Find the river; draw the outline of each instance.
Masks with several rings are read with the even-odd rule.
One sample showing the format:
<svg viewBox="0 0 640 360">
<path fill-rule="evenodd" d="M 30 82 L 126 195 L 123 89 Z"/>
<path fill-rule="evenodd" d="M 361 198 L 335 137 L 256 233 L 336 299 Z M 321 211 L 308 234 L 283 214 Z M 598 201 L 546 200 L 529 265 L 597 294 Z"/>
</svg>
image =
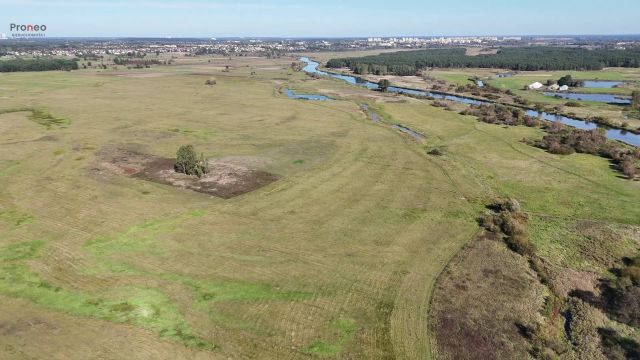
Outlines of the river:
<svg viewBox="0 0 640 360">
<path fill-rule="evenodd" d="M 529 110 L 525 113 L 530 116 L 535 116 L 550 121 L 554 121 L 558 120 L 565 124 L 579 129 L 590 130 L 596 128 L 604 128 L 607 138 L 624 142 L 636 146 L 640 146 L 640 135 L 603 125 L 578 119 L 533 110 Z M 363 80 L 354 76 L 338 74 L 318 70 L 319 63 L 312 60 L 307 57 L 302 57 L 299 59 L 307 64 L 303 69 L 307 73 L 330 77 L 342 80 L 354 85 L 365 87 L 372 90 L 378 90 L 378 84 L 369 81 Z M 403 94 L 404 93 L 420 96 L 429 96 L 438 99 L 443 99 L 471 105 L 492 104 L 491 102 L 463 97 L 459 96 L 434 93 L 423 90 L 391 86 L 386 91 Z"/>
</svg>

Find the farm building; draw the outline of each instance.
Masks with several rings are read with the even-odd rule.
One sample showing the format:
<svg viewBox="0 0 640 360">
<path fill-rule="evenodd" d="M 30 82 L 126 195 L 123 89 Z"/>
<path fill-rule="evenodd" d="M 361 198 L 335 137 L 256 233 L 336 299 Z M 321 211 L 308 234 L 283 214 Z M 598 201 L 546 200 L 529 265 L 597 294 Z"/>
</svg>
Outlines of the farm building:
<svg viewBox="0 0 640 360">
<path fill-rule="evenodd" d="M 543 86 L 543 84 L 539 82 L 535 82 L 529 85 L 528 86 L 529 89 L 536 90 L 541 89 Z"/>
</svg>

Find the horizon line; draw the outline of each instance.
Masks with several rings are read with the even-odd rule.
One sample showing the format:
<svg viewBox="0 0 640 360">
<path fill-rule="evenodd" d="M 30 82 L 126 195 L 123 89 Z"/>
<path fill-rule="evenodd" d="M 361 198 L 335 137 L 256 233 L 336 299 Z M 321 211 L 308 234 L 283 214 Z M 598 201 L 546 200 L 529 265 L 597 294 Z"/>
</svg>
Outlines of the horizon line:
<svg viewBox="0 0 640 360">
<path fill-rule="evenodd" d="M 627 37 L 632 36 L 636 36 L 640 37 L 640 33 L 634 33 L 602 34 L 593 33 L 595 34 L 503 34 L 481 35 L 474 35 L 470 34 L 464 35 L 447 35 L 443 34 L 435 35 L 388 35 L 344 36 L 322 36 L 318 35 L 302 36 L 276 36 L 262 35 L 258 36 L 252 35 L 222 36 L 167 36 L 169 35 L 148 36 L 48 36 L 36 38 L 18 37 L 7 37 L 3 40 L 35 40 L 58 39 L 209 39 L 241 39 L 245 38 L 252 39 L 356 39 L 379 38 L 401 38 L 405 37 L 422 38 L 447 37 L 455 38 L 470 37 L 609 37 L 622 36 Z"/>
</svg>

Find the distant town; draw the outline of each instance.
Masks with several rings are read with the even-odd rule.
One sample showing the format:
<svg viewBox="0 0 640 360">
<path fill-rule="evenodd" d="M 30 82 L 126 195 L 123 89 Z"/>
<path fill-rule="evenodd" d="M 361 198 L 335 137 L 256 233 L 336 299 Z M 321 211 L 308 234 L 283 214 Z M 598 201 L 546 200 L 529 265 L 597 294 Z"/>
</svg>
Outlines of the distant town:
<svg viewBox="0 0 640 360">
<path fill-rule="evenodd" d="M 483 48 L 517 46 L 560 46 L 594 48 L 627 49 L 640 46 L 640 36 L 496 36 L 471 36 L 395 37 L 384 37 L 321 39 L 247 38 L 210 38 L 206 39 L 196 38 L 191 39 L 163 38 L 42 38 L 35 39 L 19 38 L 8 38 L 6 34 L 0 34 L 0 56 L 19 57 L 59 56 L 78 57 L 108 55 L 157 54 L 166 53 L 180 55 L 201 55 L 205 54 L 279 56 L 287 53 L 307 51 L 333 51 L 391 49 L 417 49 L 462 46 Z"/>
</svg>

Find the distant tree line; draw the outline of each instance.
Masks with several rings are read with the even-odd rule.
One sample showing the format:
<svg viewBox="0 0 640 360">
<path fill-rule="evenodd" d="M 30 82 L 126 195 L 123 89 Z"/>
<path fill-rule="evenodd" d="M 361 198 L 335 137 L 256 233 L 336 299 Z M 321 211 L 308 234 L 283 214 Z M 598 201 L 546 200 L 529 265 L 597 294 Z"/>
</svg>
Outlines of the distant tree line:
<svg viewBox="0 0 640 360">
<path fill-rule="evenodd" d="M 38 58 L 36 59 L 18 59 L 4 60 L 0 61 L 0 72 L 20 72 L 39 71 L 62 70 L 73 70 L 78 69 L 78 63 L 74 60 L 47 58 Z"/>
<path fill-rule="evenodd" d="M 435 49 L 389 53 L 371 56 L 352 58 L 341 58 L 331 59 L 326 66 L 330 68 L 338 68 L 347 67 L 357 74 L 371 74 L 380 75 L 391 74 L 403 76 L 416 74 L 423 69 L 431 67 L 440 68 L 465 68 L 469 67 L 486 68 L 499 68 L 524 71 L 549 70 L 600 70 L 604 67 L 640 67 L 640 49 L 615 50 L 607 49 L 590 50 L 578 48 L 528 47 L 502 49 L 496 54 L 487 54 L 467 57 L 465 48 Z"/>
<path fill-rule="evenodd" d="M 158 65 L 162 63 L 159 60 L 155 59 L 141 59 L 126 57 L 115 57 L 113 61 L 117 65 L 134 65 L 139 67 L 143 67 L 153 65 Z"/>
</svg>

